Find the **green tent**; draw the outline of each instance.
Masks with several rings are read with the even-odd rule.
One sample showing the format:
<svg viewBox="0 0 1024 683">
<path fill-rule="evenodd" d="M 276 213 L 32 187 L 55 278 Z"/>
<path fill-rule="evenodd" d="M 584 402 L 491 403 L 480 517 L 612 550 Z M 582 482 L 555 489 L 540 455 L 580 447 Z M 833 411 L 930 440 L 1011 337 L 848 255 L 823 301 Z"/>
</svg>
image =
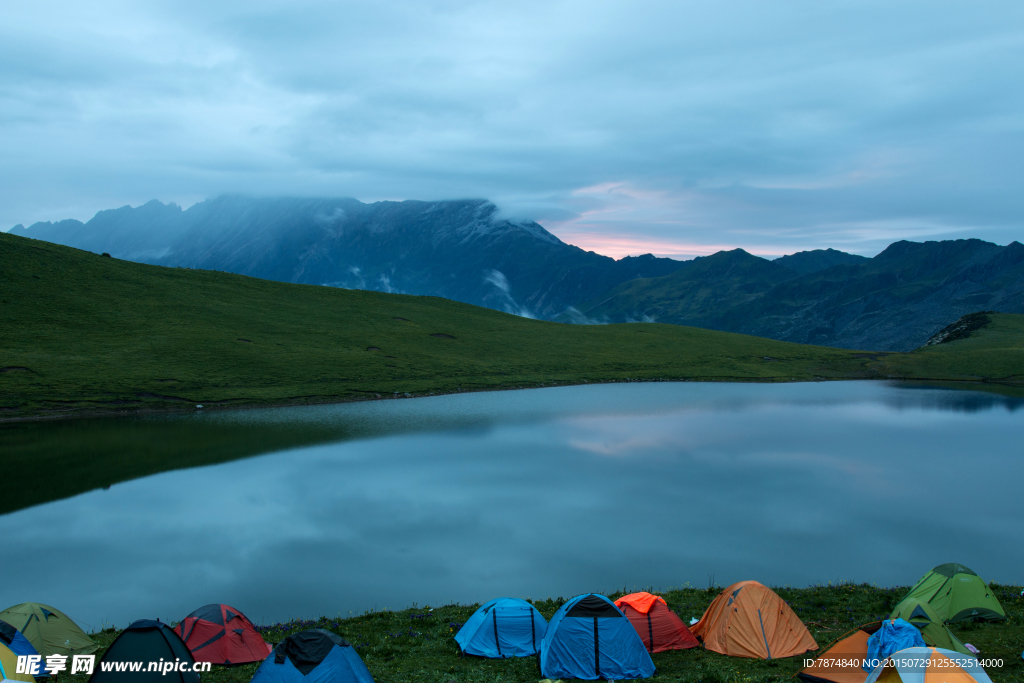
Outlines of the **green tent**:
<svg viewBox="0 0 1024 683">
<path fill-rule="evenodd" d="M 74 621 L 55 608 L 38 603 L 24 603 L 6 609 L 0 613 L 0 619 L 12 625 L 23 634 L 43 657 L 55 654 L 68 655 L 94 653 L 99 646 L 81 630 Z"/>
<path fill-rule="evenodd" d="M 1005 612 L 985 581 L 980 578 L 974 571 L 960 564 L 951 563 L 938 566 L 923 576 L 904 598 L 904 600 L 913 598 L 929 604 L 945 623 L 976 619 L 991 621 L 1006 619 Z"/>
<path fill-rule="evenodd" d="M 951 633 L 940 617 L 928 604 L 913 598 L 906 598 L 898 604 L 891 614 L 890 619 L 901 618 L 909 622 L 919 629 L 926 645 L 956 651 L 962 654 L 973 655 L 956 636 Z"/>
</svg>

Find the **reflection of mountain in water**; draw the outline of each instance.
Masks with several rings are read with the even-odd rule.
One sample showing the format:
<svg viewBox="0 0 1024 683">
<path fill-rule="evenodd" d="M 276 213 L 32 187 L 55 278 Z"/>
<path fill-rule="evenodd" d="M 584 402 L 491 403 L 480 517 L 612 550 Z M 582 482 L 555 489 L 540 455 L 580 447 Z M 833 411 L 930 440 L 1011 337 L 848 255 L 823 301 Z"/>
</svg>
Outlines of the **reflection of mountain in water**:
<svg viewBox="0 0 1024 683">
<path fill-rule="evenodd" d="M 918 409 L 923 408 L 966 413 L 976 413 L 1001 408 L 1013 413 L 1024 408 L 1024 388 L 999 385 L 958 383 L 901 381 L 890 383 L 896 388 L 913 390 L 886 398 L 886 404 L 897 409 Z"/>
</svg>

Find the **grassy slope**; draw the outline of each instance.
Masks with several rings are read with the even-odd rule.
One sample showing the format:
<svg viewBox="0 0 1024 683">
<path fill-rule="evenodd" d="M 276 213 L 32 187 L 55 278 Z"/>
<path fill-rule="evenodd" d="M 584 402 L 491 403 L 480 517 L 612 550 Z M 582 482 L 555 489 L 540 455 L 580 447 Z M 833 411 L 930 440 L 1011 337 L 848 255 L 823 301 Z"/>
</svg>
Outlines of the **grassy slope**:
<svg viewBox="0 0 1024 683">
<path fill-rule="evenodd" d="M 343 619 L 339 617 L 261 627 L 267 641 L 279 641 L 290 633 L 309 628 L 327 628 L 341 635 L 356 647 L 378 683 L 533 683 L 541 678 L 536 657 L 492 661 L 475 657 L 460 658 L 452 636 L 478 607 L 452 605 L 431 609 L 427 606 L 396 612 L 377 612 Z M 844 584 L 797 589 L 775 588 L 791 605 L 819 643 L 819 653 L 856 625 L 886 617 L 908 589 Z M 803 656 L 771 661 L 731 658 L 699 648 L 652 655 L 658 670 L 653 680 L 668 683 L 781 683 L 788 680 L 803 666 Z M 965 624 L 952 627 L 961 639 L 978 647 L 983 658 L 1003 658 L 1003 667 L 986 670 L 995 683 L 1024 680 L 1024 663 L 1019 652 L 1024 641 L 1024 603 L 1019 586 L 993 586 L 1009 618 L 1004 622 L 989 624 Z M 700 615 L 722 589 L 706 590 L 686 588 L 662 593 L 670 607 L 685 620 Z M 252 664 L 229 668 L 217 667 L 202 679 L 209 683 L 248 683 L 258 665 Z M 564 599 L 534 601 L 545 618 L 550 619 Z M 95 636 L 104 649 L 116 636 L 118 631 L 110 629 Z M 54 683 L 70 681 L 76 677 L 61 675 Z"/>
<path fill-rule="evenodd" d="M 885 358 L 891 373 L 909 377 L 950 378 L 957 376 L 972 379 L 1002 382 L 1008 384 L 1024 384 L 1024 315 L 1006 314 L 993 314 L 989 326 L 971 333 L 968 338 L 919 349 L 908 354 L 893 354 Z"/>
<path fill-rule="evenodd" d="M 526 319 L 447 300 L 271 282 L 218 272 L 154 267 L 102 257 L 65 247 L 0 233 L 0 369 L 0 407 L 7 415 L 200 404 L 249 404 L 340 400 L 403 392 L 420 393 L 571 382 L 666 378 L 772 380 L 884 376 L 885 369 L 853 352 L 668 325 L 573 326 Z"/>
</svg>

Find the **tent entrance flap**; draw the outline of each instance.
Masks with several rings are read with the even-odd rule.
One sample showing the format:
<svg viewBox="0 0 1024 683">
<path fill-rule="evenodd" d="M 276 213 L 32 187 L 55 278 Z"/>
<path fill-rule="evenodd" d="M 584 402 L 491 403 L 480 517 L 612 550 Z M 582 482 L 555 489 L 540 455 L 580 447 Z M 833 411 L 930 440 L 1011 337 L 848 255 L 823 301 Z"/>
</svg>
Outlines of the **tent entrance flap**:
<svg viewBox="0 0 1024 683">
<path fill-rule="evenodd" d="M 502 657 L 501 651 L 501 647 L 498 627 L 497 622 L 497 610 L 492 610 L 492 617 L 494 632 L 496 647 L 499 657 Z"/>
<path fill-rule="evenodd" d="M 760 608 L 758 611 L 758 617 L 762 635 L 767 653 L 767 659 L 770 660 L 772 659 L 771 650 L 769 645 L 767 636 L 765 633 L 763 620 Z"/>
</svg>

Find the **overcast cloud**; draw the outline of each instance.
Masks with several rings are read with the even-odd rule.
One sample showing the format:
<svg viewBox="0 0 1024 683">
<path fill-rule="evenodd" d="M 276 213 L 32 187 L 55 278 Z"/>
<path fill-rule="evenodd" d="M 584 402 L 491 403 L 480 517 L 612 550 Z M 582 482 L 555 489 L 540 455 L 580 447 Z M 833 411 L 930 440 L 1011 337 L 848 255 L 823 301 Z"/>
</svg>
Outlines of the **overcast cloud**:
<svg viewBox="0 0 1024 683">
<path fill-rule="evenodd" d="M 158 199 L 187 205 L 223 192 L 392 199 L 490 198 L 509 216 L 536 219 L 565 241 L 617 257 L 646 252 L 684 257 L 740 246 L 765 256 L 827 246 L 872 255 L 895 239 L 981 238 L 1004 244 L 1024 236 L 1024 2 L 1002 2 L 557 2 L 301 2 L 98 2 L 4 2 L 0 49 L 0 227 L 71 217 L 88 220 L 97 210 Z"/>
</svg>

